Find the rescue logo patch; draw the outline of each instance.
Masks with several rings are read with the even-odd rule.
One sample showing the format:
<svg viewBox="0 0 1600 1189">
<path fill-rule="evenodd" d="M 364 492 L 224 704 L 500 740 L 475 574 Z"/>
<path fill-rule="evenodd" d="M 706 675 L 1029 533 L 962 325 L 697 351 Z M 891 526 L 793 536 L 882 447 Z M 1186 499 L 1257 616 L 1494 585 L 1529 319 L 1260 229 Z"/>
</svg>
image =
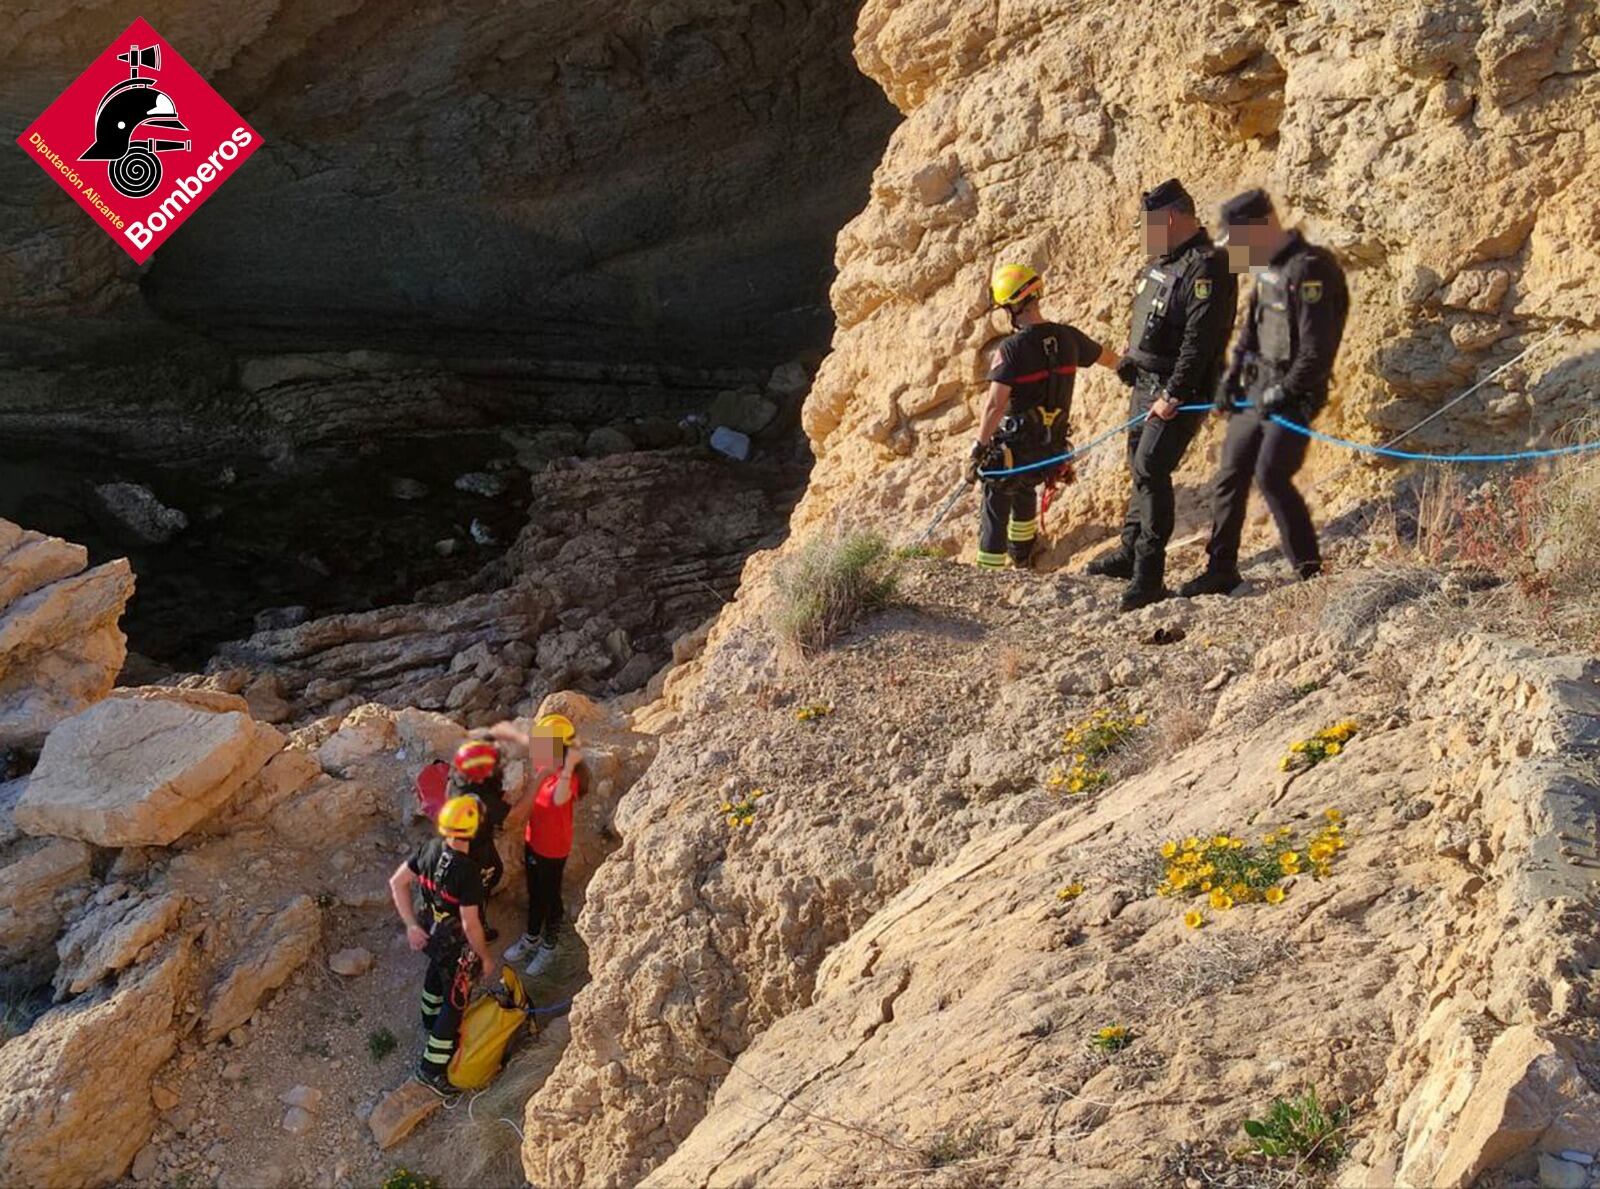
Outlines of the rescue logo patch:
<svg viewBox="0 0 1600 1189">
<path fill-rule="evenodd" d="M 1301 294 L 1304 301 L 1308 304 L 1314 304 L 1320 301 L 1323 295 L 1323 282 L 1319 280 L 1306 280 L 1301 287 Z"/>
<path fill-rule="evenodd" d="M 1194 297 L 1198 300 L 1204 301 L 1211 297 L 1213 290 L 1213 283 L 1211 279 L 1207 278 L 1203 278 L 1196 281 L 1193 288 Z"/>
<path fill-rule="evenodd" d="M 139 18 L 17 138 L 17 143 L 140 264 L 261 145 L 261 138 L 149 24 Z"/>
</svg>

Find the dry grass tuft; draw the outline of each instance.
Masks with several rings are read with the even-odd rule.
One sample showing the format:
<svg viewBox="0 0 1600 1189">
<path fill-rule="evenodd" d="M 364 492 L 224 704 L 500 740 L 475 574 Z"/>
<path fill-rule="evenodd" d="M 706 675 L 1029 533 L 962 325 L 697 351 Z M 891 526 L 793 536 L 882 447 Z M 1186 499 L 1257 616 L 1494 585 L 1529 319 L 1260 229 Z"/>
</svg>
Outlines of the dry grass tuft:
<svg viewBox="0 0 1600 1189">
<path fill-rule="evenodd" d="M 429 1167 L 448 1172 L 449 1184 L 466 1186 L 523 1185 L 525 1176 L 521 1160 L 522 1131 L 525 1105 L 552 1071 L 563 1047 L 550 1034 L 535 1040 L 524 1038 L 498 1077 L 482 1091 L 467 1094 L 435 1125 L 428 1157 Z"/>
<path fill-rule="evenodd" d="M 1322 630 L 1343 647 L 1348 648 L 1370 640 L 1375 633 L 1377 625 L 1386 612 L 1437 591 L 1442 577 L 1436 570 L 1417 566 L 1383 566 L 1355 571 L 1325 596 L 1320 615 Z"/>
<path fill-rule="evenodd" d="M 772 624 L 782 642 L 804 655 L 821 650 L 862 615 L 889 604 L 897 590 L 899 561 L 881 535 L 857 533 L 837 538 L 815 537 L 777 566 L 773 579 L 777 596 L 772 613 Z"/>
</svg>

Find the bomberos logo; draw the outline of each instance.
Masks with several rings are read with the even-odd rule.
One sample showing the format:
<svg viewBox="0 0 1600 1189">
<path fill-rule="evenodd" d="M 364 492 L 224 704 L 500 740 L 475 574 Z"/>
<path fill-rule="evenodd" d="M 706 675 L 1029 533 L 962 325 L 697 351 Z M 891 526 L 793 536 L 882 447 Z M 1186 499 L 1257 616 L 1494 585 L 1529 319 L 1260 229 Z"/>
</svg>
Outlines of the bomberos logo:
<svg viewBox="0 0 1600 1189">
<path fill-rule="evenodd" d="M 259 136 L 143 19 L 135 21 L 18 139 L 18 143 L 139 262 L 144 262 L 262 142 Z"/>
</svg>

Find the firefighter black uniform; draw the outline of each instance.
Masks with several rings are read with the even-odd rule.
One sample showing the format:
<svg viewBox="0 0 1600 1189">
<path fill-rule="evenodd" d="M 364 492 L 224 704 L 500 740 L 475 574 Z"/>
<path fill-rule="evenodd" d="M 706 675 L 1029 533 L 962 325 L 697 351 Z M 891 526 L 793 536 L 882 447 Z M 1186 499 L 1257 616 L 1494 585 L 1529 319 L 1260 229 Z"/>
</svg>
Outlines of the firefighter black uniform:
<svg viewBox="0 0 1600 1189">
<path fill-rule="evenodd" d="M 1270 420 L 1273 413 L 1303 426 L 1311 422 L 1326 402 L 1331 373 L 1348 313 L 1349 297 L 1343 271 L 1331 253 L 1306 241 L 1298 232 L 1292 232 L 1259 274 L 1218 400 L 1230 410 L 1235 399 L 1249 402 L 1249 408 L 1232 412 L 1213 492 L 1213 519 L 1206 572 L 1182 588 L 1184 594 L 1223 592 L 1239 584 L 1238 553 L 1252 477 L 1275 520 L 1284 553 L 1299 577 L 1320 574 L 1322 563 L 1315 529 L 1306 505 L 1292 480 L 1305 458 L 1310 439 Z M 1264 193 L 1251 190 L 1223 207 L 1228 222 L 1266 215 L 1272 209 Z"/>
<path fill-rule="evenodd" d="M 1129 416 L 1146 413 L 1163 392 L 1181 404 L 1211 403 L 1222 373 L 1228 338 L 1235 318 L 1237 285 L 1224 253 L 1203 229 L 1143 267 L 1136 285 L 1129 345 L 1117 374 L 1132 387 Z M 1164 587 L 1166 546 L 1174 529 L 1175 509 L 1172 475 L 1205 419 L 1203 411 L 1180 413 L 1168 421 L 1151 417 L 1130 429 L 1127 454 L 1133 485 L 1118 551 L 1092 565 L 1091 572 L 1130 577 L 1132 592 L 1161 591 Z M 1143 210 L 1155 212 L 1172 206 L 1193 214 L 1193 202 L 1175 178 L 1143 195 Z"/>
<path fill-rule="evenodd" d="M 1011 388 L 1006 411 L 982 470 L 1006 470 L 1035 463 L 1069 449 L 1068 428 L 1076 371 L 1095 362 L 1103 351 L 1100 345 L 1072 325 L 1040 321 L 1004 339 L 992 355 L 988 379 Z M 1030 564 L 1038 532 L 1038 487 L 1054 474 L 1056 467 L 1040 467 L 1018 475 L 984 479 L 977 563 L 986 567 L 1004 567 L 1008 556 L 1020 568 Z"/>
<path fill-rule="evenodd" d="M 427 1037 L 418 1072 L 436 1082 L 445 1078 L 456 1047 L 470 977 L 462 980 L 462 956 L 470 954 L 461 919 L 462 908 L 483 906 L 486 899 L 479 867 L 467 854 L 452 849 L 444 839 L 436 838 L 424 844 L 407 862 L 421 891 L 429 937 L 425 952 L 429 960 L 421 996 L 421 1016 Z"/>
</svg>

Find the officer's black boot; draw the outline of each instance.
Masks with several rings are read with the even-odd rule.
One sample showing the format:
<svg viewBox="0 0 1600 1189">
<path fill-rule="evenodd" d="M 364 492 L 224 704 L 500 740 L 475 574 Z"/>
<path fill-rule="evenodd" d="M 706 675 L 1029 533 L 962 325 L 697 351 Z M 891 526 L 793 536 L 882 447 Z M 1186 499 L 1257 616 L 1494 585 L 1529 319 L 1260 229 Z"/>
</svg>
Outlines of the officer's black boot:
<svg viewBox="0 0 1600 1189">
<path fill-rule="evenodd" d="M 1102 576 L 1116 578 L 1131 578 L 1133 574 L 1133 558 L 1130 552 L 1120 548 L 1091 561 L 1085 568 L 1085 574 L 1092 576 Z"/>
<path fill-rule="evenodd" d="M 1188 598 L 1213 594 L 1228 594 L 1243 583 L 1242 576 L 1236 571 L 1225 573 L 1208 569 L 1197 577 L 1185 583 L 1179 588 L 1178 593 L 1181 597 Z"/>
<path fill-rule="evenodd" d="M 1162 601 L 1171 596 L 1171 592 L 1164 585 L 1164 558 L 1158 556 L 1154 558 L 1140 557 L 1132 568 L 1130 585 L 1125 589 L 1119 602 L 1119 611 L 1126 613 Z"/>
</svg>

